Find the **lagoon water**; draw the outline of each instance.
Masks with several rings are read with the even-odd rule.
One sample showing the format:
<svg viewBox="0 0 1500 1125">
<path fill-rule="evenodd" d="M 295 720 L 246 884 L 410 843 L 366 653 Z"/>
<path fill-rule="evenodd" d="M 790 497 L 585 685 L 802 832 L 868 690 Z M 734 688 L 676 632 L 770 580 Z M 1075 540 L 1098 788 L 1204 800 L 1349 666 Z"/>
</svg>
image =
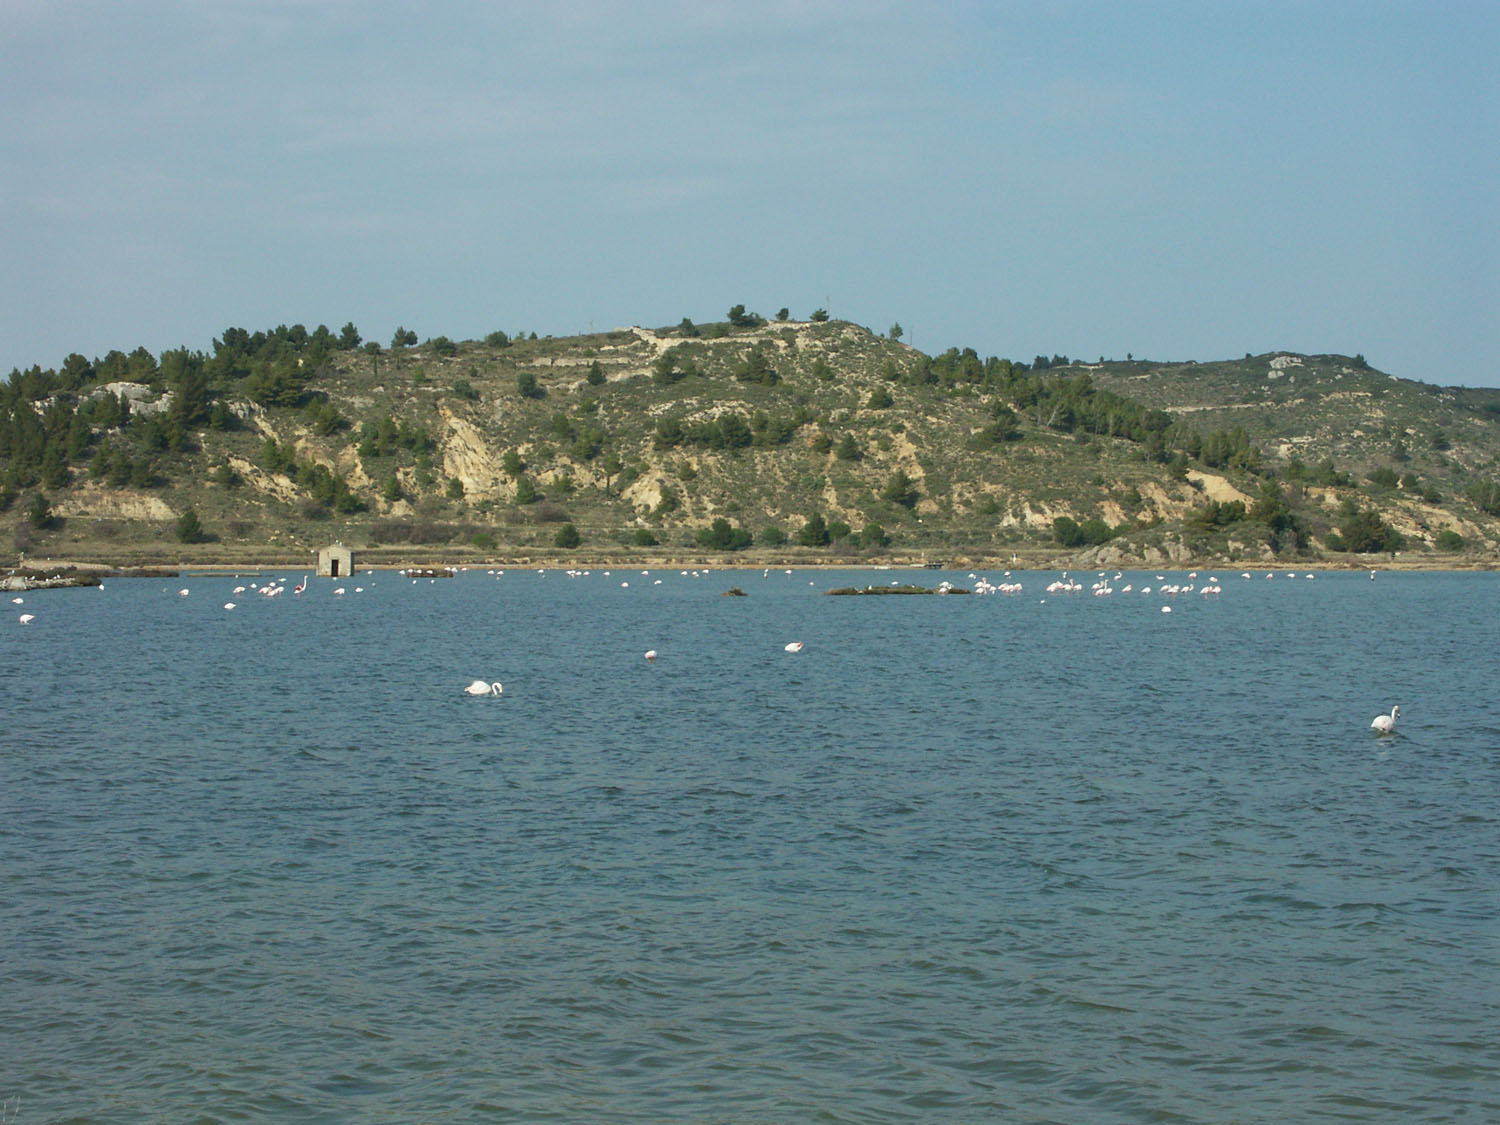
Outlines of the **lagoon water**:
<svg viewBox="0 0 1500 1125">
<path fill-rule="evenodd" d="M 0 625 L 0 1108 L 7 1122 L 932 1121 L 1144 1122 L 1489 1121 L 1500 1119 L 1500 575 L 1217 573 L 1221 596 L 1140 594 L 1155 574 L 1126 573 L 1103 598 L 1045 593 L 1055 574 L 1019 574 L 1020 596 L 831 598 L 827 587 L 914 578 L 901 572 L 639 572 L 516 572 L 413 582 L 394 573 L 363 573 L 271 599 L 205 574 L 29 594 Z M 1369 720 L 1398 703 L 1396 736 L 1376 739 Z M 500 699 L 462 695 L 473 678 L 504 682 Z M 966 573 L 917 573 L 916 582 L 972 584 Z"/>
</svg>

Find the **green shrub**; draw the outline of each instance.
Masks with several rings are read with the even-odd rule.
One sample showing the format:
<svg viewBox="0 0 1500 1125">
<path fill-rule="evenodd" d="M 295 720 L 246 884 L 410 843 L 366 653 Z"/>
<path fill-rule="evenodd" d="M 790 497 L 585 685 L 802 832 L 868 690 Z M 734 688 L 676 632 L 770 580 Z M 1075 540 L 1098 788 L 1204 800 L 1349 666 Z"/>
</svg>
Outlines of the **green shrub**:
<svg viewBox="0 0 1500 1125">
<path fill-rule="evenodd" d="M 881 494 L 884 499 L 907 508 L 913 508 L 918 498 L 918 494 L 913 482 L 903 469 L 898 469 L 893 472 Z"/>
<path fill-rule="evenodd" d="M 176 523 L 176 536 L 179 542 L 190 544 L 205 542 L 209 537 L 202 527 L 196 512 L 192 509 L 187 509 L 178 519 Z"/>
<path fill-rule="evenodd" d="M 1357 553 L 1396 552 L 1404 543 L 1403 537 L 1373 511 L 1357 509 L 1339 525 L 1338 531 L 1348 550 Z"/>
<path fill-rule="evenodd" d="M 696 541 L 699 546 L 717 550 L 742 550 L 752 545 L 753 538 L 747 530 L 736 527 L 723 517 L 715 518 L 709 528 L 700 529 L 696 536 Z"/>
<path fill-rule="evenodd" d="M 1194 526 L 1206 529 L 1229 526 L 1247 518 L 1247 510 L 1244 502 L 1238 500 L 1223 502 L 1210 500 L 1203 508 L 1192 511 L 1186 518 L 1186 522 Z"/>
<path fill-rule="evenodd" d="M 1068 548 L 1075 548 L 1083 545 L 1085 541 L 1084 534 L 1080 525 L 1069 516 L 1059 516 L 1053 520 L 1053 531 L 1054 537 L 1059 544 Z"/>
<path fill-rule="evenodd" d="M 1078 525 L 1085 545 L 1096 546 L 1106 542 L 1114 536 L 1114 530 L 1103 520 L 1096 518 L 1088 518 Z"/>
<path fill-rule="evenodd" d="M 735 376 L 739 381 L 767 386 L 775 385 L 779 381 L 780 375 L 771 365 L 769 359 L 764 350 L 756 348 L 736 367 Z"/>
<path fill-rule="evenodd" d="M 807 520 L 798 533 L 797 541 L 800 546 L 820 547 L 829 545 L 830 538 L 827 526 L 823 516 L 818 513 L 814 513 Z"/>
<path fill-rule="evenodd" d="M 43 493 L 37 493 L 28 507 L 27 512 L 27 519 L 32 527 L 39 530 L 48 527 L 52 521 L 53 516 L 49 501 Z"/>
</svg>

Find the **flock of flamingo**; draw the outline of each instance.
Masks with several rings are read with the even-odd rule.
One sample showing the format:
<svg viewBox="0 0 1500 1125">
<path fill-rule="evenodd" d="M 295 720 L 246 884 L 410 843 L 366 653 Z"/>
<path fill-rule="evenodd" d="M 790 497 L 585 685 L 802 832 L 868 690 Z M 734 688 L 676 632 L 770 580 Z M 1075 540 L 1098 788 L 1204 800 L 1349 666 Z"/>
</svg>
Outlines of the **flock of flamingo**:
<svg viewBox="0 0 1500 1125">
<path fill-rule="evenodd" d="M 1112 576 L 1102 570 L 1088 588 L 1094 597 L 1107 597 L 1118 592 L 1170 597 L 1196 592 L 1204 596 L 1216 596 L 1223 592 L 1218 578 L 1210 575 L 1200 587 L 1197 571 L 1190 572 L 1185 583 L 1169 583 L 1165 574 L 1155 575 L 1157 586 L 1143 585 L 1136 591 L 1132 582 L 1116 587 L 1125 574 L 1118 570 Z M 1024 592 L 1024 585 L 1007 570 L 999 583 L 972 571 L 967 577 L 974 581 L 971 592 L 978 595 L 1016 596 Z M 274 577 L 267 581 L 234 586 L 233 595 L 238 596 L 251 592 L 263 598 L 278 598 L 286 592 L 285 582 Z M 475 679 L 463 688 L 463 693 L 469 697 L 500 698 L 503 694 L 502 683 Z M 1062 575 L 1044 588 L 1051 595 L 1077 595 L 1086 587 L 1065 570 Z M 1390 712 L 1376 715 L 1370 725 L 1379 738 L 1394 735 L 1400 707 L 1394 705 Z M 681 570 L 679 575 L 696 579 L 708 576 L 713 571 L 705 567 L 700 570 Z M 785 644 L 782 649 L 789 654 L 801 653 L 805 647 L 804 641 L 794 640 Z M 592 576 L 591 570 L 569 569 L 561 573 L 573 580 Z M 962 592 L 954 583 L 945 580 L 936 588 L 939 594 Z M 308 587 L 309 575 L 291 589 L 294 596 L 302 595 Z M 37 619 L 30 612 L 19 614 L 20 625 L 28 625 Z M 642 654 L 648 663 L 654 663 L 659 655 L 654 648 Z M 223 610 L 232 611 L 238 607 L 235 601 L 223 603 Z M 347 588 L 338 585 L 331 593 L 343 597 Z M 497 578 L 504 576 L 505 571 L 492 569 L 486 573 Z M 188 597 L 191 589 L 184 587 L 176 591 L 179 597 Z M 1278 577 L 1277 572 L 1268 572 L 1263 576 L 1269 580 Z M 13 597 L 12 604 L 24 605 L 24 598 Z M 1241 574 L 1241 579 L 1248 580 L 1253 576 L 1247 571 Z M 1284 572 L 1289 579 L 1300 577 L 1294 572 Z M 355 586 L 354 593 L 364 593 L 364 586 Z M 629 580 L 621 580 L 620 587 L 629 588 Z M 1171 607 L 1163 605 L 1161 613 L 1171 613 Z M 641 570 L 641 576 L 650 577 L 650 570 Z M 1310 571 L 1303 576 L 1307 580 L 1315 579 Z M 604 577 L 612 577 L 612 571 L 602 571 Z M 546 575 L 546 568 L 539 568 L 537 574 Z M 657 577 L 652 584 L 661 585 L 662 579 Z M 784 573 L 789 576 L 794 572 L 788 568 Z M 770 577 L 768 567 L 762 577 Z M 403 569 L 399 574 L 406 578 L 407 572 Z"/>
</svg>

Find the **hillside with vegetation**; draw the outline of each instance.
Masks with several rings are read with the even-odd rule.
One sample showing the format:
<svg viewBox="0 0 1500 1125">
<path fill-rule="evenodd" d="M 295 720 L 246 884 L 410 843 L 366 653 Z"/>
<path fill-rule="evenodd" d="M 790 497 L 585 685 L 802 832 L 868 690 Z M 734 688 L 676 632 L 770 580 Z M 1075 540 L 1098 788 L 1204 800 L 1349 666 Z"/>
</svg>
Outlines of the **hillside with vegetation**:
<svg viewBox="0 0 1500 1125">
<path fill-rule="evenodd" d="M 1119 564 L 1327 562 L 1366 565 L 1373 554 L 1436 565 L 1493 565 L 1500 542 L 1500 391 L 1436 387 L 1375 372 L 1360 357 L 1269 355 L 1213 363 L 1083 362 L 1036 356 L 1029 364 L 958 349 L 931 356 L 845 320 L 764 318 L 737 305 L 724 321 L 556 338 L 500 331 L 462 343 L 399 329 L 389 344 L 363 341 L 357 328 L 228 329 L 206 349 L 68 356 L 59 369 L 15 371 L 0 389 L 0 508 L 14 561 L 67 557 L 114 564 L 297 562 L 336 539 L 375 561 L 717 560 Z"/>
</svg>

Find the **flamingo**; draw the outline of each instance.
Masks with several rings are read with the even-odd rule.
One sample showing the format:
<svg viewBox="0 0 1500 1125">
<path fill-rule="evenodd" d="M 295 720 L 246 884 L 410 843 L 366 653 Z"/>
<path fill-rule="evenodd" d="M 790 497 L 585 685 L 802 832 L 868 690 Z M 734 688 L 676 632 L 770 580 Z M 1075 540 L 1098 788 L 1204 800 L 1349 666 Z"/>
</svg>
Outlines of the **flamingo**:
<svg viewBox="0 0 1500 1125">
<path fill-rule="evenodd" d="M 301 583 L 294 587 L 294 595 L 299 595 L 305 591 L 308 581 L 308 575 L 305 574 Z"/>
<path fill-rule="evenodd" d="M 18 622 L 24 626 L 34 620 L 34 615 L 28 613 L 19 615 Z"/>
<path fill-rule="evenodd" d="M 497 682 L 490 683 L 476 679 L 466 686 L 464 690 L 467 695 L 474 696 L 501 696 L 503 689 L 501 683 Z"/>
<path fill-rule="evenodd" d="M 650 662 L 655 661 L 658 655 L 656 650 L 652 649 L 653 650 L 647 650 L 644 654 L 644 659 Z"/>
<path fill-rule="evenodd" d="M 1379 714 L 1372 720 L 1371 729 L 1376 730 L 1381 736 L 1393 734 L 1399 713 L 1399 706 L 1393 706 L 1392 710 L 1389 715 L 1385 714 Z"/>
<path fill-rule="evenodd" d="M 794 641 L 784 645 L 784 651 L 791 653 L 798 653 L 802 651 L 804 647 L 804 642 L 798 641 Z"/>
</svg>

